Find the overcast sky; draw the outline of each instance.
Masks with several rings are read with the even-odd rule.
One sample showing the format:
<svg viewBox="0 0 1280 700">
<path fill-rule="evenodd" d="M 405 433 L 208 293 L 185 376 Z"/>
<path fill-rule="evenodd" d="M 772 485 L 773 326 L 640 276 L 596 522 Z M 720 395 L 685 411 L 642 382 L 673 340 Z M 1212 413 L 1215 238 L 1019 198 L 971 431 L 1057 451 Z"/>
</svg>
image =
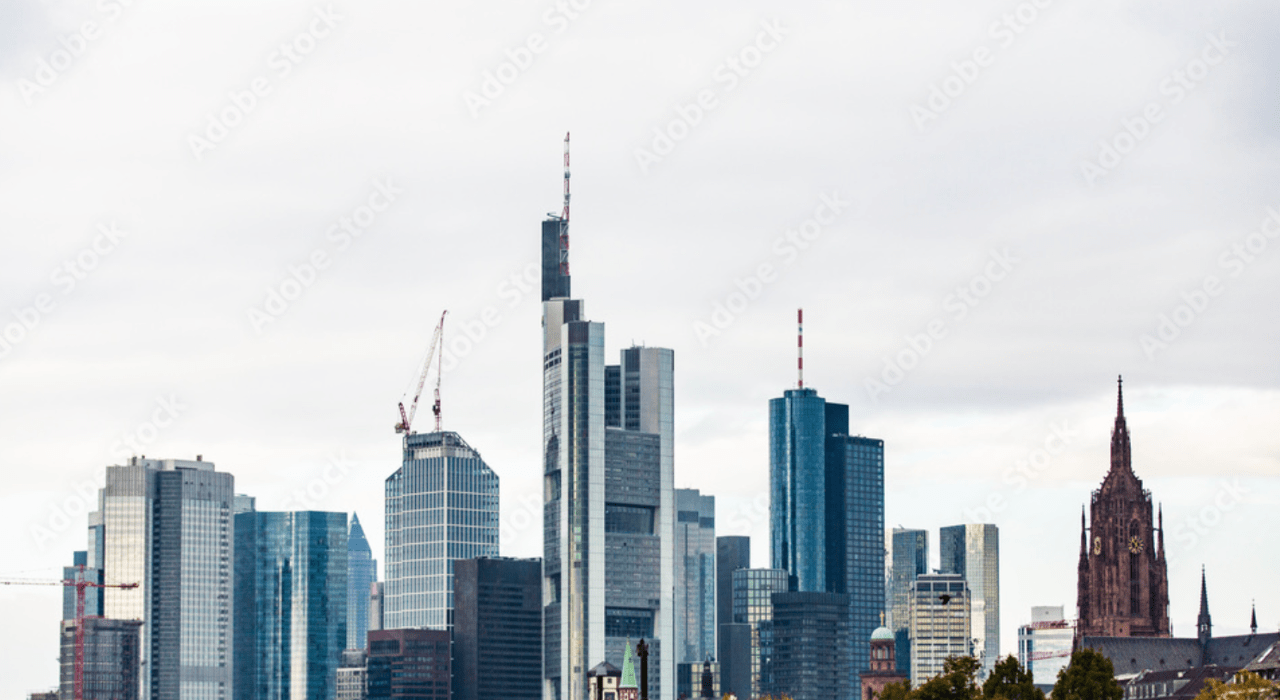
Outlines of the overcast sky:
<svg viewBox="0 0 1280 700">
<path fill-rule="evenodd" d="M 1165 511 L 1174 633 L 1193 634 L 1201 564 L 1207 567 L 1216 632 L 1242 631 L 1255 596 L 1262 628 L 1280 625 L 1276 531 L 1280 521 L 1280 366 L 1277 362 L 1280 225 L 1280 8 L 1269 2 L 1127 1 L 840 3 L 468 3 L 16 0 L 0 4 L 0 446 L 3 577 L 53 578 L 85 542 L 84 486 L 130 454 L 212 460 L 264 509 L 309 508 L 358 512 L 382 562 L 382 481 L 398 466 L 397 407 L 443 309 L 449 309 L 443 422 L 479 450 L 502 479 L 504 555 L 540 556 L 540 310 L 535 289 L 540 220 L 561 208 L 563 134 L 573 132 L 572 291 L 606 327 L 609 357 L 634 342 L 676 350 L 676 484 L 717 495 L 719 534 L 752 534 L 754 564 L 767 565 L 767 401 L 795 384 L 795 309 L 805 307 L 806 385 L 850 407 L 852 431 L 886 440 L 886 526 L 928 527 L 935 563 L 938 526 L 989 520 L 1002 528 L 1002 650 L 1012 654 L 1031 605 L 1063 605 L 1073 615 L 1079 510 L 1106 472 L 1117 374 L 1124 374 L 1135 469 Z M 13 697 L 55 686 L 60 589 L 1 587 L 0 696 Z"/>
</svg>

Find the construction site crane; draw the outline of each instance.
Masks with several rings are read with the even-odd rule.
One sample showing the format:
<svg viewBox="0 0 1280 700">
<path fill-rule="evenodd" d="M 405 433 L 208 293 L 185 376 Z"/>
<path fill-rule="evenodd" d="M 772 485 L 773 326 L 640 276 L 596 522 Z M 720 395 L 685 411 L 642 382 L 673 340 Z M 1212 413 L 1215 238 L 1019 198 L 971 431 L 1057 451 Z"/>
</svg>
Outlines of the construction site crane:
<svg viewBox="0 0 1280 700">
<path fill-rule="evenodd" d="M 441 341 L 444 321 L 447 313 L 446 309 L 442 314 L 434 332 L 416 387 L 413 397 L 407 410 L 403 398 L 399 405 L 401 420 L 395 427 L 396 433 L 413 434 L 412 427 L 412 422 L 416 413 L 419 399 L 430 371 L 433 359 L 437 359 L 437 380 L 435 388 L 433 411 L 435 418 L 435 430 L 439 431 L 441 427 L 441 408 L 440 387 L 442 376 L 442 367 L 443 345 Z M 439 357 L 437 358 L 437 348 L 439 348 Z"/>
<path fill-rule="evenodd" d="M 0 585 L 38 585 L 72 587 L 76 588 L 76 594 L 74 686 L 74 700 L 82 700 L 84 684 L 84 656 L 85 588 L 104 588 L 133 589 L 138 587 L 139 583 L 107 584 L 88 581 L 84 579 L 84 565 L 79 565 L 76 579 L 48 580 L 0 579 Z"/>
</svg>

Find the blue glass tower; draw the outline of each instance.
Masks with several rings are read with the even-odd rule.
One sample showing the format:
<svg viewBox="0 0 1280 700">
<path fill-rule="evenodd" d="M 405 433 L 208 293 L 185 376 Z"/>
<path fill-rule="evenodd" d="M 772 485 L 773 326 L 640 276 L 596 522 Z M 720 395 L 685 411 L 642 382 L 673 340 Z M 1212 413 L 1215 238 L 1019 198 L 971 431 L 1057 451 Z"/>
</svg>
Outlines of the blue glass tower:
<svg viewBox="0 0 1280 700">
<path fill-rule="evenodd" d="M 369 617 L 370 587 L 377 579 L 377 565 L 357 516 L 353 512 L 348 539 L 348 584 L 347 588 L 348 622 L 347 649 L 364 649 L 367 645 L 367 637 Z"/>
<path fill-rule="evenodd" d="M 235 515 L 234 697 L 240 700 L 282 700 L 292 697 L 334 697 L 340 656 L 347 642 L 347 519 L 345 513 L 307 511 L 299 512 L 245 512 Z"/>
<path fill-rule="evenodd" d="M 454 560 L 499 556 L 499 477 L 456 432 L 443 431 L 404 436 L 404 465 L 386 479 L 386 541 L 384 611 L 384 629 L 426 628 L 447 630 L 452 624 L 453 596 L 453 564 Z"/>
<path fill-rule="evenodd" d="M 774 568 L 788 571 L 792 591 L 838 593 L 848 596 L 849 612 L 848 629 L 854 646 L 845 671 L 850 674 L 850 687 L 860 687 L 860 672 L 869 668 L 869 641 L 872 631 L 878 627 L 885 602 L 883 444 L 881 440 L 849 435 L 848 405 L 827 402 L 812 389 L 793 389 L 770 401 L 771 527 L 771 555 Z"/>
</svg>

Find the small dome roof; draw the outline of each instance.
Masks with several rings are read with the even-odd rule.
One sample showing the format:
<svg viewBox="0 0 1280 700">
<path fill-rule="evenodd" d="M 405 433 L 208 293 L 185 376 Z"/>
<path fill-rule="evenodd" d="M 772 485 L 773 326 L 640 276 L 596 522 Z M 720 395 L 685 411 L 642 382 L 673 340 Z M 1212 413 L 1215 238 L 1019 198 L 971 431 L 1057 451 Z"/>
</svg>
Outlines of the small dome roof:
<svg viewBox="0 0 1280 700">
<path fill-rule="evenodd" d="M 871 636 L 871 641 L 891 641 L 895 640 L 895 634 L 885 627 L 881 626 L 874 630 Z"/>
</svg>

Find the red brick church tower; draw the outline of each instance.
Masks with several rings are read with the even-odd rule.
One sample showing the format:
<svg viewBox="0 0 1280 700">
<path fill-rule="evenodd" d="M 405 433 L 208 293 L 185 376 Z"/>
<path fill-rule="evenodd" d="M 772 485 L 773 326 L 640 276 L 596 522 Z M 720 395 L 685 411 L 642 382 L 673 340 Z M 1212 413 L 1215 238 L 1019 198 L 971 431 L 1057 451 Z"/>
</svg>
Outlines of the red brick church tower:
<svg viewBox="0 0 1280 700">
<path fill-rule="evenodd" d="M 1118 391 L 1117 415 L 1112 435 L 1110 468 L 1100 488 L 1092 493 L 1087 531 L 1082 510 L 1081 547 L 1078 568 L 1078 619 L 1076 638 L 1091 636 L 1122 637 L 1171 637 L 1168 615 L 1168 586 L 1162 527 L 1162 513 L 1154 523 L 1151 495 L 1131 468 L 1130 438 L 1124 417 L 1122 383 Z"/>
</svg>

